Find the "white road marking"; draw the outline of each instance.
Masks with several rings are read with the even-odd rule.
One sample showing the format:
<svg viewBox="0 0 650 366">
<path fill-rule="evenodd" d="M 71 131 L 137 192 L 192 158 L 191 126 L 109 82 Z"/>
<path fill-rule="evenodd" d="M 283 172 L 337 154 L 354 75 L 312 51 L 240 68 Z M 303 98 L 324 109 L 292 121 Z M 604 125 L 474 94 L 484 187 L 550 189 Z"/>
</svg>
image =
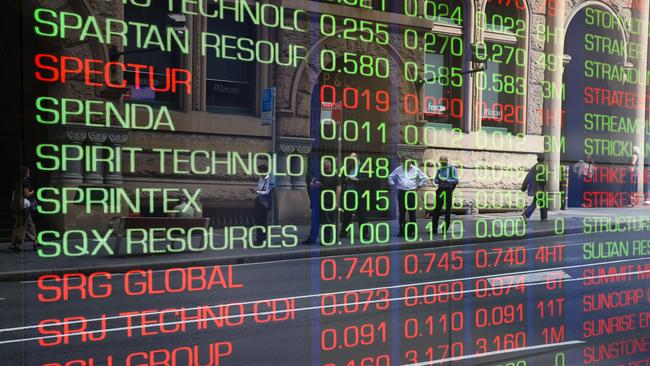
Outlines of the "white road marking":
<svg viewBox="0 0 650 366">
<path fill-rule="evenodd" d="M 195 323 L 205 321 L 221 321 L 233 318 L 242 318 L 254 316 L 283 314 L 289 312 L 294 312 L 305 311 L 356 305 L 363 305 L 384 302 L 390 302 L 413 299 L 436 297 L 450 295 L 470 293 L 480 291 L 477 289 L 467 290 L 443 293 L 430 294 L 415 296 L 398 297 L 386 299 L 355 302 L 323 306 L 313 306 L 301 308 L 252 313 L 206 318 L 193 319 L 188 321 L 176 321 L 112 328 L 67 334 L 67 336 L 86 335 L 98 333 L 104 333 L 158 326 L 159 327 L 170 325 Z M 36 325 L 21 327 L 0 329 L 0 333 L 15 330 L 42 328 L 49 326 L 80 323 L 85 321 L 74 321 L 72 322 L 65 322 L 49 323 L 45 325 Z M 56 338 L 59 338 L 65 335 L 53 335 L 49 336 L 44 336 L 0 341 L 0 344 L 6 344 Z M 552 283 L 563 282 L 571 282 L 589 279 L 613 277 L 621 276 L 621 274 L 609 274 L 605 275 L 553 280 Z M 238 303 L 223 304 L 211 306 L 212 307 L 249 304 L 264 301 L 274 301 L 290 299 L 295 299 L 298 297 L 291 297 L 266 300 L 260 300 Z M 502 289 L 515 288 L 523 284 L 512 284 L 492 289 Z M 635 271 L 626 273 L 625 275 L 643 274 L 650 273 L 650 269 L 646 271 Z M 545 280 L 540 282 L 524 284 L 524 286 L 534 286 L 547 283 Z M 369 291 L 361 289 L 338 292 L 336 293 L 343 293 Z M 146 314 L 158 314 L 178 311 L 176 310 L 153 312 Z M 122 318 L 126 318 L 129 316 L 117 316 L 113 317 L 107 317 L 103 320 Z M 315 294 L 300 297 L 310 297 L 327 295 L 327 293 Z M 84 320 L 88 322 L 102 320 L 102 318 Z M 375 289 L 387 289 L 392 287 L 381 287 Z M 192 307 L 184 310 L 198 309 Z M 409 285 L 398 285 L 400 287 Z M 446 281 L 436 281 L 439 282 L 448 282 Z"/>
<path fill-rule="evenodd" d="M 390 250 L 367 253 L 346 254 L 336 255 L 330 255 L 322 257 L 310 258 L 312 257 L 304 258 L 282 259 L 265 262 L 253 262 L 243 263 L 223 264 L 217 266 L 231 266 L 233 267 L 259 265 L 271 265 L 279 263 L 295 261 L 308 261 L 321 259 L 347 257 L 356 257 L 378 255 L 388 255 L 383 253 L 400 253 L 413 252 L 453 250 L 459 250 L 464 252 L 463 248 L 476 246 L 484 244 L 493 244 L 497 245 L 504 241 L 495 241 L 497 242 L 483 243 L 465 244 L 452 246 L 448 245 L 425 248 L 415 248 L 402 251 L 400 250 L 394 251 Z M 575 246 L 581 246 L 590 242 L 582 242 L 573 244 L 563 244 L 565 249 Z M 493 248 L 485 248 L 488 252 L 488 256 L 499 255 L 496 251 L 490 250 Z M 539 248 L 526 246 L 524 251 L 534 251 L 539 250 Z M 579 235 L 590 235 L 592 234 L 577 233 L 562 235 L 564 237 Z M 513 240 L 527 240 L 540 239 L 542 238 L 510 238 Z M 124 276 L 127 272 L 119 272 L 110 274 L 113 276 Z M 22 284 L 36 283 L 40 280 L 30 280 L 28 281 L 21 281 Z M 151 270 L 152 273 L 164 272 L 170 268 L 158 270 Z M 388 250 L 390 245 L 399 245 L 399 243 L 390 243 L 385 245 Z M 200 265 L 199 267 L 210 267 L 213 265 Z M 56 281 L 54 279 L 50 279 L 42 282 Z M 408 244 L 414 244 L 417 242 L 407 243 Z M 141 265 L 135 262 L 134 265 Z M 74 281 L 79 278 L 73 278 Z M 170 265 L 175 263 L 169 263 Z"/>
</svg>

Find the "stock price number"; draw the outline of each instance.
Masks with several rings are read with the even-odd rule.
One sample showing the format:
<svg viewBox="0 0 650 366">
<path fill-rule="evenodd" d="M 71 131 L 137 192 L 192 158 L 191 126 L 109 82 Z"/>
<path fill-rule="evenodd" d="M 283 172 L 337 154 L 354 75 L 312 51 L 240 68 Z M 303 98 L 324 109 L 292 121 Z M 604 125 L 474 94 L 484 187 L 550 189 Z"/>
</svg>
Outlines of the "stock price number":
<svg viewBox="0 0 650 366">
<path fill-rule="evenodd" d="M 445 282 L 437 284 L 428 284 L 420 287 L 418 286 L 408 286 L 404 288 L 404 305 L 407 307 L 415 307 L 421 305 L 430 305 L 438 303 L 447 303 L 450 301 L 460 301 L 464 299 L 464 285 L 462 281 L 456 281 L 452 282 Z"/>
<path fill-rule="evenodd" d="M 337 129 L 332 126 L 338 126 L 334 120 L 325 118 L 321 122 L 320 126 L 321 132 L 321 138 L 326 141 L 332 141 L 339 140 L 347 142 L 363 142 L 370 143 L 376 132 L 379 135 L 375 138 L 376 142 L 384 144 L 386 143 L 386 123 L 382 122 L 375 124 L 371 124 L 368 120 L 361 124 L 354 120 L 345 120 L 339 129 L 339 134 L 337 134 Z"/>
<path fill-rule="evenodd" d="M 524 294 L 526 288 L 524 275 L 510 275 L 500 277 L 482 278 L 475 280 L 475 294 L 477 298 L 498 297 L 517 293 Z"/>
<path fill-rule="evenodd" d="M 379 190 L 373 191 L 369 190 L 365 190 L 360 193 L 356 191 L 347 190 L 342 193 L 342 197 L 340 209 L 344 211 L 356 212 L 360 207 L 364 207 L 366 211 L 374 210 L 379 211 L 389 211 L 389 190 Z M 337 207 L 335 202 L 336 192 L 333 190 L 321 190 L 321 210 L 327 212 L 336 211 Z M 326 207 L 324 202 L 329 202 L 330 206 Z"/>
<path fill-rule="evenodd" d="M 427 53 L 434 53 L 443 55 L 448 54 L 457 57 L 461 57 L 463 54 L 463 38 L 456 36 L 451 36 L 429 32 L 421 34 L 415 30 L 406 28 L 404 31 L 404 47 L 410 50 L 416 50 L 423 51 Z"/>
<path fill-rule="evenodd" d="M 524 96 L 526 91 L 525 85 L 526 83 L 524 77 L 517 77 L 510 75 L 506 75 L 498 73 L 494 73 L 489 81 L 482 73 L 477 79 L 477 85 L 480 90 L 503 94 L 515 94 L 520 96 Z M 514 113 L 516 110 L 513 110 L 513 115 Z"/>
<path fill-rule="evenodd" d="M 381 355 L 364 357 L 358 360 L 350 360 L 346 362 L 339 364 L 346 366 L 391 366 L 391 359 L 390 355 L 384 354 Z M 333 363 L 327 363 L 322 366 L 337 366 L 337 364 Z"/>
<path fill-rule="evenodd" d="M 388 289 L 379 289 L 375 290 L 367 290 L 338 293 L 324 294 L 321 298 L 321 313 L 323 316 L 344 315 L 354 314 L 367 312 L 384 311 L 390 309 L 390 294 Z"/>
<path fill-rule="evenodd" d="M 461 26 L 463 18 L 462 13 L 462 8 L 460 5 L 452 6 L 444 2 L 432 0 L 403 0 L 404 10 L 404 14 L 409 17 L 423 18 L 433 22 L 452 23 Z"/>
<path fill-rule="evenodd" d="M 444 344 L 428 347 L 422 352 L 418 352 L 418 350 L 407 350 L 404 357 L 410 362 L 414 364 L 419 364 L 422 362 L 427 362 L 432 363 L 437 360 L 450 358 L 451 357 L 462 357 L 464 354 L 464 346 L 463 342 L 454 342 L 450 344 Z"/>
<path fill-rule="evenodd" d="M 492 351 L 502 351 L 526 347 L 527 342 L 526 337 L 526 333 L 522 331 L 518 332 L 499 334 L 492 337 L 483 337 L 479 338 L 475 341 L 476 351 L 478 353 L 486 353 Z"/>
<path fill-rule="evenodd" d="M 376 43 L 380 45 L 387 45 L 389 41 L 389 28 L 387 24 L 378 23 L 366 20 L 361 20 L 353 18 L 345 18 L 337 20 L 336 17 L 330 14 L 322 14 L 320 17 L 320 31 L 322 35 L 329 37 L 337 37 L 352 41 L 360 41 L 368 43 Z"/>
<path fill-rule="evenodd" d="M 475 311 L 475 324 L 476 328 L 482 328 L 512 324 L 524 321 L 524 309 L 523 304 L 520 303 L 515 305 L 510 304 L 508 305 L 494 306 L 487 308 L 480 308 Z"/>
<path fill-rule="evenodd" d="M 376 77 L 385 79 L 390 76 L 389 60 L 384 57 L 365 55 L 361 55 L 351 52 L 345 52 L 339 57 L 334 50 L 323 49 L 320 54 L 320 62 L 321 70 L 325 72 L 342 72 L 349 75 L 359 75 L 369 77 Z"/>
<path fill-rule="evenodd" d="M 327 102 L 335 104 L 341 101 L 341 107 L 347 110 L 353 110 L 362 109 L 368 111 L 375 110 L 381 112 L 388 112 L 390 105 L 390 96 L 388 91 L 380 90 L 372 91 L 368 89 L 359 89 L 352 87 L 345 87 L 340 95 L 338 95 L 335 86 L 328 84 L 323 84 L 320 89 L 320 100 L 321 104 Z"/>
<path fill-rule="evenodd" d="M 505 249 L 504 248 L 496 247 L 489 251 L 486 249 L 477 249 L 475 255 L 475 267 L 478 269 L 497 268 L 501 266 L 506 266 L 525 265 L 527 260 L 527 252 L 524 246 L 518 246 Z"/>
<path fill-rule="evenodd" d="M 326 258 L 321 261 L 320 270 L 320 277 L 322 281 L 349 280 L 356 276 L 361 276 L 369 278 L 381 278 L 390 276 L 390 256 L 381 255 L 379 256 L 369 256 L 365 258 L 354 257 L 334 258 Z"/>
<path fill-rule="evenodd" d="M 446 334 L 450 331 L 459 332 L 464 329 L 464 315 L 461 311 L 449 313 L 445 312 L 438 316 L 432 315 L 428 315 L 423 322 L 417 318 L 407 318 L 404 322 L 404 339 L 414 339 L 420 337 L 433 337 L 433 336 Z"/>
<path fill-rule="evenodd" d="M 446 272 L 453 271 L 458 271 L 463 269 L 463 260 L 462 251 L 442 251 L 441 253 L 435 252 L 427 252 L 419 254 L 405 254 L 403 261 L 403 273 L 407 275 L 428 274 L 428 273 L 444 271 Z"/>
<path fill-rule="evenodd" d="M 383 344 L 387 342 L 387 325 L 385 321 L 378 324 L 368 323 L 360 325 L 352 325 L 344 327 L 343 329 L 329 328 L 322 330 L 321 335 L 321 349 L 324 351 L 331 351 L 339 349 L 347 349 L 362 346 L 369 346 L 378 343 Z"/>
<path fill-rule="evenodd" d="M 413 82 L 422 82 L 426 84 L 457 87 L 459 88 L 463 86 L 462 69 L 458 67 L 450 67 L 442 65 L 434 65 L 425 63 L 421 69 L 417 63 L 410 61 L 406 61 L 404 64 L 404 77 L 406 81 Z"/>
<path fill-rule="evenodd" d="M 389 169 L 390 165 L 389 159 L 384 157 L 369 157 L 358 159 L 351 156 L 347 156 L 342 159 L 342 164 L 338 164 L 336 157 L 331 155 L 323 155 L 320 161 L 320 174 L 327 177 L 333 177 L 337 176 L 341 177 L 346 176 L 352 176 L 353 172 L 364 174 L 368 176 L 368 178 L 376 178 L 387 179 L 390 173 Z M 331 163 L 332 171 L 326 171 L 325 167 L 325 161 L 329 161 Z"/>
</svg>

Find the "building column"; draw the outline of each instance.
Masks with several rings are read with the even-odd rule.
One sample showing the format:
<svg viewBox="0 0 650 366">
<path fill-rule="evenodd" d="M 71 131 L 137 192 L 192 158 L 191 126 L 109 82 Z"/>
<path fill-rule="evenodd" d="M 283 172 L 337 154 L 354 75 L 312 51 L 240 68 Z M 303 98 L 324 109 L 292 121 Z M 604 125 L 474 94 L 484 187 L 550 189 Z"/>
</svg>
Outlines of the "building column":
<svg viewBox="0 0 650 366">
<path fill-rule="evenodd" d="M 91 184 L 101 184 L 105 181 L 103 176 L 105 163 L 101 162 L 94 167 L 94 162 L 89 162 L 91 165 L 89 170 L 87 165 L 84 170 L 84 183 Z M 87 145 L 92 148 L 102 146 L 107 138 L 107 133 L 105 132 L 92 129 L 87 129 Z M 100 148 L 99 150 L 95 150 L 95 154 L 92 158 L 95 160 L 99 158 L 103 158 L 103 153 Z M 90 157 L 86 157 L 86 159 L 90 159 Z"/>
<path fill-rule="evenodd" d="M 82 160 L 68 160 L 65 168 L 61 167 L 61 170 L 51 175 L 51 181 L 61 186 L 75 186 L 83 182 L 84 175 L 83 169 Z M 75 126 L 70 124 L 52 131 L 51 139 L 57 144 L 61 145 L 65 144 L 79 147 L 79 148 L 83 149 L 83 144 L 87 137 L 87 132 L 85 128 L 81 126 Z M 68 156 L 68 158 L 78 158 L 81 156 Z"/>
<path fill-rule="evenodd" d="M 294 176 L 284 175 L 277 176 L 275 182 L 275 215 L 277 224 L 304 224 L 309 222 L 310 215 L 309 198 L 307 192 L 306 174 L 309 168 L 309 154 L 311 151 L 313 139 L 309 138 L 293 137 L 282 137 L 278 136 L 276 140 L 277 145 L 276 154 L 278 172 L 285 173 L 289 171 L 297 171 L 301 163 L 303 167 L 302 174 Z M 300 155 L 300 159 L 295 158 L 291 161 L 292 167 L 287 166 L 287 157 L 292 154 Z"/>
<path fill-rule="evenodd" d="M 108 132 L 107 144 L 113 148 L 121 154 L 121 149 L 126 142 L 128 138 L 128 130 L 112 130 Z M 113 171 L 105 167 L 104 174 L 104 183 L 110 185 L 121 186 L 123 183 L 123 178 L 121 170 L 119 171 Z M 117 158 L 121 159 L 122 165 L 122 169 L 126 169 L 125 162 L 122 155 Z M 129 164 L 131 163 L 129 160 Z"/>
<path fill-rule="evenodd" d="M 561 126 L 562 120 L 562 95 L 553 95 L 544 101 L 544 106 L 550 117 L 550 123 L 544 123 L 544 137 L 551 143 L 544 145 L 552 147 L 545 149 L 545 162 L 550 174 L 547 186 L 547 191 L 549 195 L 549 210 L 559 210 L 561 206 L 560 180 L 562 173 L 560 168 L 561 154 L 561 149 L 556 147 L 560 145 L 562 130 Z M 562 86 L 565 63 L 564 50 L 564 37 L 558 37 L 557 34 L 563 34 L 566 29 L 565 19 L 566 7 L 566 1 L 556 1 L 556 12 L 554 16 L 547 15 L 546 19 L 546 23 L 551 32 L 557 36 L 549 36 L 545 46 L 544 53 L 554 55 L 556 60 L 563 60 L 562 65 L 554 70 L 547 70 L 545 73 L 545 80 L 549 81 L 557 90 L 561 90 Z M 536 36 L 548 36 L 545 34 Z"/>
<path fill-rule="evenodd" d="M 632 35 L 631 40 L 639 44 L 641 48 L 637 58 L 633 64 L 635 69 L 638 71 L 639 79 L 635 89 L 636 94 L 643 97 L 637 99 L 641 101 L 635 110 L 635 120 L 639 121 L 638 128 L 634 137 L 634 145 L 638 147 L 640 151 L 639 158 L 637 187 L 637 203 L 642 205 L 645 199 L 644 195 L 645 165 L 645 155 L 646 111 L 647 75 L 646 75 L 648 51 L 648 21 L 650 14 L 650 6 L 647 0 L 643 1 L 635 1 L 636 5 L 636 9 L 632 11 L 632 19 L 640 19 L 640 28 L 638 34 Z"/>
</svg>

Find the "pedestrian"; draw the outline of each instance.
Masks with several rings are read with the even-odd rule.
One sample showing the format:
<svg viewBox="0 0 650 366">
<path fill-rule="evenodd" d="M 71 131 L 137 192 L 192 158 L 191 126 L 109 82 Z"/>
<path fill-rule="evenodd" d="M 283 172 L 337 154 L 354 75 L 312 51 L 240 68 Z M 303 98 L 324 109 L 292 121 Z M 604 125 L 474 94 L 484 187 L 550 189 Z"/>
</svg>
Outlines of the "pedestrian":
<svg viewBox="0 0 650 366">
<path fill-rule="evenodd" d="M 627 185 L 628 187 L 627 192 L 628 190 L 629 198 L 628 207 L 634 207 L 636 203 L 636 198 L 638 175 L 638 168 L 639 162 L 640 150 L 638 146 L 634 146 L 632 154 L 629 161 L 629 167 L 628 171 L 629 181 Z"/>
<path fill-rule="evenodd" d="M 338 222 L 338 210 L 337 203 L 339 200 L 341 189 L 340 178 L 333 172 L 332 163 L 328 160 L 323 161 L 323 171 L 319 179 L 313 178 L 311 185 L 317 192 L 319 199 L 315 201 L 319 203 L 318 207 L 314 207 L 319 213 L 319 227 L 323 227 L 320 231 L 321 237 L 321 245 L 332 245 L 336 236 L 335 234 Z"/>
<path fill-rule="evenodd" d="M 317 198 L 319 194 L 319 186 L 315 184 L 317 180 L 316 181 L 317 172 L 312 172 L 312 166 L 318 164 L 311 164 L 310 160 L 308 170 L 306 176 L 305 174 L 307 189 L 307 193 L 310 210 L 310 225 L 307 237 L 302 242 L 302 244 L 315 244 L 316 239 L 318 236 L 319 219 L 320 209 L 320 203 Z"/>
<path fill-rule="evenodd" d="M 343 210 L 341 214 L 341 227 L 339 237 L 344 239 L 347 235 L 353 220 L 353 215 L 359 225 L 362 240 L 370 237 L 368 232 L 369 228 L 367 224 L 367 209 L 365 203 L 360 200 L 366 188 L 370 176 L 368 172 L 362 172 L 360 168 L 360 162 L 357 153 L 352 152 L 346 160 L 347 164 L 343 168 L 341 205 Z M 346 192 L 356 192 L 355 194 Z"/>
<path fill-rule="evenodd" d="M 266 228 L 256 230 L 256 236 L 255 243 L 259 245 L 263 243 L 266 236 L 266 230 L 268 213 L 272 208 L 272 198 L 271 193 L 272 189 L 270 180 L 270 176 L 268 173 L 268 167 L 265 163 L 258 166 L 258 172 L 262 173 L 267 172 L 266 174 L 260 176 L 257 186 L 255 204 L 255 225 Z"/>
<path fill-rule="evenodd" d="M 440 167 L 438 169 L 434 181 L 438 186 L 436 193 L 436 202 L 434 210 L 432 214 L 432 224 L 433 234 L 438 234 L 438 224 L 441 211 L 444 210 L 445 216 L 445 223 L 444 232 L 448 230 L 451 223 L 451 212 L 453 204 L 453 193 L 459 181 L 457 171 L 455 167 L 449 164 L 447 156 L 442 155 L 439 160 Z"/>
<path fill-rule="evenodd" d="M 399 231 L 397 235 L 403 238 L 405 234 L 406 218 L 407 212 L 409 221 L 416 224 L 411 226 L 417 230 L 417 222 L 416 218 L 417 208 L 417 190 L 422 187 L 428 186 L 428 179 L 422 170 L 417 167 L 416 162 L 405 157 L 399 166 L 394 169 L 390 174 L 388 178 L 389 187 L 394 190 L 397 189 L 398 203 L 398 209 Z M 415 233 L 411 233 L 408 237 L 413 237 Z"/>
<path fill-rule="evenodd" d="M 172 212 L 170 212 L 169 216 L 179 218 L 194 218 L 194 208 L 188 204 L 188 199 L 186 195 L 182 195 L 178 197 L 180 203 L 174 207 Z"/>
<path fill-rule="evenodd" d="M 15 220 L 11 240 L 10 251 L 15 252 L 19 251 L 23 242 L 25 241 L 25 237 L 32 241 L 34 250 L 39 250 L 41 247 L 37 240 L 36 228 L 32 218 L 32 213 L 36 211 L 38 205 L 36 200 L 33 186 L 31 182 L 31 175 L 29 167 L 22 166 L 19 171 L 19 177 L 14 186 L 12 197 L 11 208 L 12 214 Z"/>
<path fill-rule="evenodd" d="M 524 210 L 522 214 L 523 219 L 527 222 L 532 215 L 536 207 L 540 207 L 541 218 L 542 222 L 547 220 L 548 204 L 548 200 L 546 194 L 546 185 L 548 181 L 548 169 L 546 164 L 544 164 L 544 156 L 540 153 L 537 157 L 537 162 L 534 166 L 530 168 L 522 184 L 521 191 L 527 193 L 529 197 L 533 197 L 532 202 Z"/>
<path fill-rule="evenodd" d="M 572 178 L 569 179 L 569 183 L 573 189 L 572 190 L 570 207 L 579 207 L 577 206 L 587 207 L 586 203 L 584 203 L 584 193 L 587 192 L 590 184 L 593 180 L 594 170 L 595 169 L 592 154 L 585 154 L 584 158 L 572 166 L 572 175 L 575 179 L 575 183 L 572 183 Z"/>
</svg>

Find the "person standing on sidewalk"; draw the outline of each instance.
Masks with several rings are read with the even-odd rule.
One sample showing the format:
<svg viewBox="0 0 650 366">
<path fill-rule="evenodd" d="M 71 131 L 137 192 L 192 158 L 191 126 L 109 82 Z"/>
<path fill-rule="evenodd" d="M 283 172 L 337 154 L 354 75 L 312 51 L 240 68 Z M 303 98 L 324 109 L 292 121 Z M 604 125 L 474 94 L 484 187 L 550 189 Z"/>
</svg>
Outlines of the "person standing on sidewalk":
<svg viewBox="0 0 650 366">
<path fill-rule="evenodd" d="M 522 192 L 527 192 L 528 196 L 533 198 L 532 203 L 523 210 L 522 217 L 526 222 L 530 219 L 536 207 L 540 207 L 541 218 L 542 222 L 547 220 L 548 204 L 547 196 L 545 191 L 549 172 L 546 164 L 544 164 L 544 156 L 540 153 L 537 157 L 537 162 L 534 166 L 530 168 L 525 178 L 521 188 Z"/>
<path fill-rule="evenodd" d="M 417 190 L 422 187 L 428 186 L 428 180 L 423 171 L 416 166 L 416 161 L 404 158 L 401 164 L 391 172 L 388 178 L 388 182 L 391 189 L 396 189 L 398 196 L 399 237 L 404 237 L 405 233 L 406 217 L 408 211 L 409 221 L 416 224 Z M 410 201 L 415 200 L 415 202 L 407 202 L 407 198 Z M 411 233 L 411 237 L 415 233 Z M 412 208 L 407 210 L 407 207 Z M 417 223 L 414 227 L 417 228 Z"/>
<path fill-rule="evenodd" d="M 255 209 L 255 225 L 265 227 L 267 226 L 268 213 L 271 209 L 271 191 L 272 191 L 270 179 L 270 175 L 267 174 L 259 178 L 256 192 Z M 259 245 L 262 244 L 266 235 L 266 230 L 257 229 L 255 243 Z M 266 164 L 261 164 L 257 167 L 259 172 L 268 172 L 268 168 Z"/>
<path fill-rule="evenodd" d="M 443 155 L 439 159 L 440 166 L 437 171 L 434 181 L 438 186 L 436 193 L 436 199 L 435 208 L 432 214 L 432 227 L 434 235 L 438 233 L 438 229 L 439 217 L 443 208 L 445 211 L 445 223 L 444 232 L 448 230 L 451 223 L 451 211 L 453 204 L 453 193 L 459 181 L 457 171 L 455 167 L 449 164 L 447 156 Z"/>
<path fill-rule="evenodd" d="M 360 198 L 366 188 L 366 184 L 370 177 L 368 173 L 362 172 L 358 155 L 353 151 L 346 160 L 348 165 L 343 168 L 344 177 L 342 177 L 342 206 L 343 210 L 341 214 L 341 228 L 339 232 L 339 237 L 344 238 L 347 236 L 349 227 L 353 220 L 353 215 L 359 224 L 361 234 L 361 238 L 369 238 L 367 225 L 363 225 L 367 222 L 367 212 L 365 205 Z M 352 192 L 353 190 L 357 194 L 346 194 L 346 192 Z M 359 198 L 355 200 L 355 196 Z"/>
<path fill-rule="evenodd" d="M 313 178 L 310 186 L 318 188 L 314 191 L 318 192 L 318 199 L 314 200 L 318 203 L 318 207 L 314 207 L 319 213 L 319 227 L 323 227 L 322 231 L 319 229 L 321 236 L 321 245 L 326 244 L 330 244 L 334 242 L 336 229 L 338 222 L 338 205 L 341 188 L 339 177 L 333 173 L 331 161 L 327 160 L 323 162 L 323 173 L 319 179 Z M 334 192 L 324 194 L 322 193 L 326 191 Z"/>
<path fill-rule="evenodd" d="M 16 182 L 13 192 L 11 206 L 11 210 L 15 220 L 12 236 L 10 251 L 15 252 L 19 251 L 22 244 L 25 240 L 26 235 L 33 244 L 34 250 L 38 250 L 41 248 L 37 241 L 36 228 L 31 215 L 37 208 L 37 203 L 33 186 L 31 182 L 30 169 L 25 166 L 21 166 L 19 174 L 19 178 Z"/>
</svg>

